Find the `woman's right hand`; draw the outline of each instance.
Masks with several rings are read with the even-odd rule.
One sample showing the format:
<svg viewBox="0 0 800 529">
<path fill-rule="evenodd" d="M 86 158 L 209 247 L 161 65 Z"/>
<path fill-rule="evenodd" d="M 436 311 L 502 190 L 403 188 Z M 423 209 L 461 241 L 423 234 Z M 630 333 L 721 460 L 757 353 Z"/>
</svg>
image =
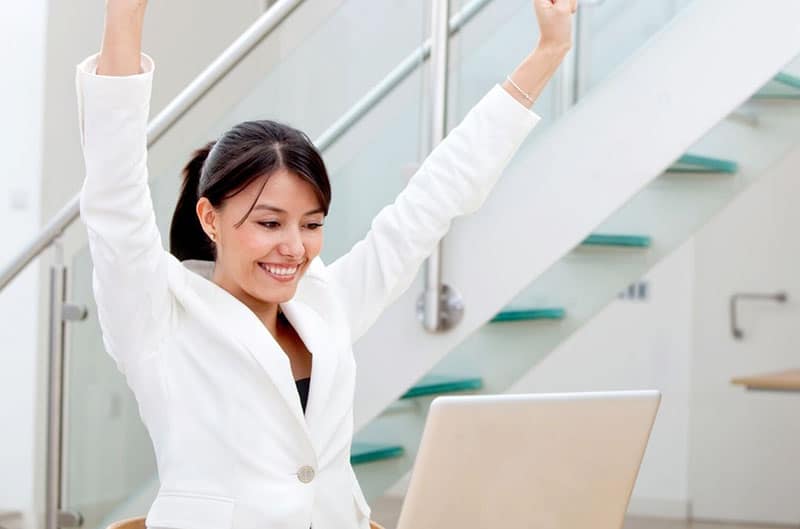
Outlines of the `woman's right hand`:
<svg viewBox="0 0 800 529">
<path fill-rule="evenodd" d="M 566 52 L 572 45 L 572 19 L 577 10 L 577 0 L 533 0 L 534 8 L 540 31 L 540 37 L 539 46 Z"/>
<path fill-rule="evenodd" d="M 100 55 L 97 66 L 97 75 L 117 76 L 135 75 L 141 72 L 140 63 L 142 32 L 145 11 L 147 6 L 147 0 L 106 0 L 105 26 Z"/>
</svg>

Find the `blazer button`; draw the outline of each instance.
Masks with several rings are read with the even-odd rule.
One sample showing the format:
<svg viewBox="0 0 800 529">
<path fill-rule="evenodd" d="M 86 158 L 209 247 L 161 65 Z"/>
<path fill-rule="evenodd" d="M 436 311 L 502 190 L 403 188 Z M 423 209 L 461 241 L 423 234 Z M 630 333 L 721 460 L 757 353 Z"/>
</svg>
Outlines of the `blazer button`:
<svg viewBox="0 0 800 529">
<path fill-rule="evenodd" d="M 314 469 L 310 466 L 307 465 L 300 468 L 297 473 L 297 476 L 300 481 L 305 484 L 309 483 L 315 478 L 315 473 Z"/>
</svg>

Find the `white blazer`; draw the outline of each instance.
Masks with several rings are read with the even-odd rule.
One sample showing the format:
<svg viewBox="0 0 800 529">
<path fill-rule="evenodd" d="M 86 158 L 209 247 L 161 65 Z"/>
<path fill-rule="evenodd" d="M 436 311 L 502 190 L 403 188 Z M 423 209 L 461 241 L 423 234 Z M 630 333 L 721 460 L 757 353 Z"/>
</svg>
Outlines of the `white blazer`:
<svg viewBox="0 0 800 529">
<path fill-rule="evenodd" d="M 513 155 L 539 118 L 496 85 L 429 157 L 396 200 L 377 215 L 368 234 L 346 254 L 327 266 L 315 258 L 299 283 L 295 298 L 280 306 L 313 356 L 309 401 L 304 416 L 287 356 L 253 312 L 209 279 L 214 263 L 180 262 L 163 248 L 155 220 L 148 184 L 146 130 L 154 65 L 149 56 L 142 54 L 142 74 L 120 77 L 96 76 L 97 54 L 78 64 L 76 77 L 81 137 L 86 169 L 79 210 L 87 229 L 93 265 L 93 287 L 105 346 L 137 398 L 141 417 L 152 439 L 160 478 L 160 491 L 147 516 L 148 526 L 191 529 L 367 529 L 371 513 L 350 464 L 356 367 L 351 346 L 410 284 L 424 259 L 431 253 L 454 219 L 479 207 Z"/>
</svg>

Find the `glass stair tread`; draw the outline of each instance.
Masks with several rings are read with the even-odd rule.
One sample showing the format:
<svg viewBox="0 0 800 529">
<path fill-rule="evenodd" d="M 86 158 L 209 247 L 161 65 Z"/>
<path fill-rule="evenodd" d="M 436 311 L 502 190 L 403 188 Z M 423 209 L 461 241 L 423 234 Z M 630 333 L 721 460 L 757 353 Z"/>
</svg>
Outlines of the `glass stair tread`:
<svg viewBox="0 0 800 529">
<path fill-rule="evenodd" d="M 389 459 L 403 456 L 405 452 L 403 447 L 398 445 L 357 442 L 353 442 L 351 448 L 351 456 L 350 460 L 352 465 L 362 464 Z"/>
<path fill-rule="evenodd" d="M 407 399 L 424 396 L 464 391 L 481 389 L 483 384 L 481 378 L 477 377 L 461 377 L 437 375 L 426 375 L 403 395 L 400 399 Z"/>
<path fill-rule="evenodd" d="M 541 320 L 559 320 L 565 318 L 565 310 L 562 308 L 540 308 L 538 309 L 511 309 L 502 311 L 495 316 L 490 322 L 530 321 Z"/>
<path fill-rule="evenodd" d="M 800 99 L 800 78 L 796 76 L 783 72 L 779 73 L 752 97 L 756 99 Z"/>
<path fill-rule="evenodd" d="M 650 247 L 652 241 L 649 236 L 639 235 L 611 234 L 605 234 L 597 233 L 589 236 L 582 243 L 583 245 L 604 246 L 614 246 L 627 247 L 646 248 Z"/>
<path fill-rule="evenodd" d="M 666 170 L 670 173 L 722 173 L 733 174 L 738 171 L 738 165 L 735 161 L 691 154 L 685 154 L 678 159 L 671 167 Z"/>
</svg>

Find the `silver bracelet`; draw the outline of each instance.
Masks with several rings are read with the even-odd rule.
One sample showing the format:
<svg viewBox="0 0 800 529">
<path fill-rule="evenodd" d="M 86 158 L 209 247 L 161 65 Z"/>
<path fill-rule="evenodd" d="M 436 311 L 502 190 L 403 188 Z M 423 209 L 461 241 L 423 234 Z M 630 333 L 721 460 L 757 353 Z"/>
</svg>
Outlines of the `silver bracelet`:
<svg viewBox="0 0 800 529">
<path fill-rule="evenodd" d="M 524 91 L 512 80 L 510 76 L 507 76 L 506 79 L 524 98 L 532 104 L 535 103 L 533 99 L 529 94 Z"/>
</svg>

